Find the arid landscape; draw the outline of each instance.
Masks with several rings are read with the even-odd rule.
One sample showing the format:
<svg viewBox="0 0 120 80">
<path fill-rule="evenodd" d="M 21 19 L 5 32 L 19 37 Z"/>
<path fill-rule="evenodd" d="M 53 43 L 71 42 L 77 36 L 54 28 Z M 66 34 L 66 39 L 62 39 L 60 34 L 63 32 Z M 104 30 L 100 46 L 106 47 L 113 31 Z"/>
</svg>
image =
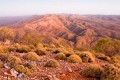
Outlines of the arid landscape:
<svg viewBox="0 0 120 80">
<path fill-rule="evenodd" d="M 120 80 L 120 16 L 114 15 L 89 15 L 67 14 L 47 14 L 45 15 L 38 15 L 23 17 L 4 17 L 0 18 L 0 80 Z"/>
</svg>

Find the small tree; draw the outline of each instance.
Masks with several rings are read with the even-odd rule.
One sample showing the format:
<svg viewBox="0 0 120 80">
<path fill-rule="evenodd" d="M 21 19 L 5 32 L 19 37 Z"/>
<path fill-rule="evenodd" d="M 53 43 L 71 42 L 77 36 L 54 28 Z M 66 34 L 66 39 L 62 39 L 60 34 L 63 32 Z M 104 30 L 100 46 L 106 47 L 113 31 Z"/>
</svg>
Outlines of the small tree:
<svg viewBox="0 0 120 80">
<path fill-rule="evenodd" d="M 105 53 L 106 55 L 111 56 L 115 55 L 120 53 L 120 40 L 112 39 L 102 39 L 99 41 L 98 42 L 95 48 L 96 51 L 99 52 Z"/>
</svg>

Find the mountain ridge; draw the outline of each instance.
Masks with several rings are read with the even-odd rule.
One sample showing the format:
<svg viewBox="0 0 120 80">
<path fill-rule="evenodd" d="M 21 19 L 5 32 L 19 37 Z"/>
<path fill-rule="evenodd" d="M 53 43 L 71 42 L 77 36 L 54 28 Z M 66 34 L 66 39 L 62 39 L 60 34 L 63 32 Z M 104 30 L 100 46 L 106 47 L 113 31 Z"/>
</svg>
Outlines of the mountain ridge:
<svg viewBox="0 0 120 80">
<path fill-rule="evenodd" d="M 54 43 L 53 37 L 55 40 L 55 42 L 59 42 L 59 40 L 54 37 L 56 37 L 64 40 L 62 41 L 65 42 L 72 43 L 75 47 L 79 47 L 84 46 L 90 47 L 95 45 L 96 41 L 102 38 L 111 38 L 120 39 L 120 16 L 87 16 L 75 15 L 55 14 L 47 14 L 49 15 L 36 16 L 28 17 L 30 18 L 26 19 L 25 20 L 15 24 L 6 26 L 7 27 L 15 28 L 15 29 L 19 30 L 29 29 L 27 30 L 35 31 L 39 33 L 44 36 L 48 37 L 48 38 L 53 40 Z"/>
</svg>

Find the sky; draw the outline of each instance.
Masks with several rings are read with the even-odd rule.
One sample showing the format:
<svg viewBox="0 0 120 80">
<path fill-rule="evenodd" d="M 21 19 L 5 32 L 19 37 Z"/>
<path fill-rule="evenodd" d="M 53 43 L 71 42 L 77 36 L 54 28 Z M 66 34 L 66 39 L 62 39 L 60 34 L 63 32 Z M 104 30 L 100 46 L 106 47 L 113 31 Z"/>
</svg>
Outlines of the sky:
<svg viewBox="0 0 120 80">
<path fill-rule="evenodd" d="M 0 16 L 18 16 L 33 15 L 50 14 L 58 14 L 62 13 L 71 14 L 88 14 L 99 15 L 97 14 L 102 15 L 120 15 L 120 0 L 0 0 Z"/>
</svg>

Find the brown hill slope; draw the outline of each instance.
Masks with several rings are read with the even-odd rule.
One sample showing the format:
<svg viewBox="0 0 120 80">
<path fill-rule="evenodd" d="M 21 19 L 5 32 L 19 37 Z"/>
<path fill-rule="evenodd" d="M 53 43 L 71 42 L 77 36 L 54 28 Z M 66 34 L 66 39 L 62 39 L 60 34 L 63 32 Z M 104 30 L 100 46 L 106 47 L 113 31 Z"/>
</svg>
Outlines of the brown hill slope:
<svg viewBox="0 0 120 80">
<path fill-rule="evenodd" d="M 76 47 L 87 46 L 89 47 L 94 45 L 98 39 L 102 38 L 107 37 L 113 38 L 120 39 L 120 16 L 100 16 L 93 15 L 95 16 L 90 16 L 70 15 L 60 14 L 62 15 L 49 14 L 48 15 L 36 16 L 34 16 L 23 21 L 19 23 L 12 25 L 8 26 L 10 27 L 17 28 L 15 29 L 25 30 L 25 29 L 38 32 L 43 36 L 51 41 L 59 44 L 59 41 L 61 44 L 61 41 L 70 45 L 72 45 Z"/>
</svg>

